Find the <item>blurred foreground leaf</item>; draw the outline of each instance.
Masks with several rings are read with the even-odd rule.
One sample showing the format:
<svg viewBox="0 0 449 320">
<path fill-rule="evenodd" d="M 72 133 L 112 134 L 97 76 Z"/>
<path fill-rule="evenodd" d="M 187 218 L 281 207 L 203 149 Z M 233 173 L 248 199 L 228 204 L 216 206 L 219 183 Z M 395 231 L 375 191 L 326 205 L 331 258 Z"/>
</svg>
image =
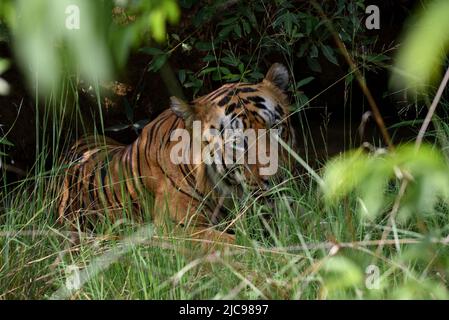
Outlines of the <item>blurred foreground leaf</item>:
<svg viewBox="0 0 449 320">
<path fill-rule="evenodd" d="M 0 91 L 0 95 L 8 95 L 10 91 L 10 86 L 8 82 L 4 79 L 1 76 L 5 71 L 9 68 L 10 64 L 9 60 L 5 59 L 0 59 Z"/>
<path fill-rule="evenodd" d="M 53 89 L 57 88 L 63 75 L 80 76 L 89 82 L 106 82 L 111 78 L 114 70 L 124 65 L 131 48 L 144 39 L 147 33 L 158 41 L 164 41 L 166 29 L 165 25 L 167 21 L 173 23 L 178 20 L 180 13 L 175 0 L 127 1 L 120 2 L 123 7 L 118 6 L 119 1 L 107 0 L 102 1 L 82 0 L 21 0 L 13 1 L 3 0 L 0 6 L 0 18 L 5 21 L 11 33 L 12 45 L 19 62 L 27 77 L 31 87 L 38 93 L 47 94 Z"/>
<path fill-rule="evenodd" d="M 349 259 L 345 257 L 341 256 L 335 256 L 326 261 L 324 265 L 324 274 L 323 279 L 324 283 L 324 287 L 332 297 L 333 292 L 350 288 L 361 284 L 363 279 L 363 274 L 358 265 L 353 262 Z"/>
<path fill-rule="evenodd" d="M 422 214 L 432 209 L 439 199 L 447 200 L 449 196 L 449 167 L 440 151 L 425 144 L 417 150 L 414 145 L 404 145 L 397 148 L 394 152 L 374 155 L 365 153 L 361 150 L 349 152 L 329 162 L 325 168 L 323 190 L 325 199 L 328 204 L 335 204 L 343 198 L 353 192 L 361 199 L 360 211 L 362 215 L 373 220 L 380 213 L 386 197 L 388 183 L 395 183 L 402 179 L 409 179 L 408 187 L 401 204 L 400 217 L 407 218 L 413 213 Z"/>
<path fill-rule="evenodd" d="M 434 0 L 426 4 L 424 8 L 416 16 L 407 30 L 404 40 L 397 57 L 396 70 L 393 75 L 391 84 L 398 89 L 408 88 L 414 90 L 419 93 L 423 92 L 440 78 L 443 64 L 449 48 L 449 1 L 445 0 Z"/>
</svg>

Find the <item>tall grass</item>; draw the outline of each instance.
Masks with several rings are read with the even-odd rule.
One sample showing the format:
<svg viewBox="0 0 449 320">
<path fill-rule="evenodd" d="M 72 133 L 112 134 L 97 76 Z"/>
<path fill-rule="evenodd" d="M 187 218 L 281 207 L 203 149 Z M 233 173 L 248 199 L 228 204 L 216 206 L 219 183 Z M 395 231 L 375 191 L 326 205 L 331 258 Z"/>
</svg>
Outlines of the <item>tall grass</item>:
<svg viewBox="0 0 449 320">
<path fill-rule="evenodd" d="M 358 198 L 350 195 L 339 205 L 325 206 L 321 198 L 320 190 L 310 171 L 283 169 L 286 178 L 270 190 L 274 204 L 271 208 L 249 196 L 236 200 L 228 222 L 232 222 L 238 244 L 223 248 L 219 252 L 206 252 L 193 245 L 191 239 L 171 237 L 152 232 L 150 218 L 145 218 L 143 223 L 124 219 L 117 222 L 104 221 L 93 233 L 83 233 L 79 244 L 70 245 L 71 234 L 66 228 L 56 223 L 56 205 L 58 178 L 63 172 L 57 156 L 70 144 L 61 132 L 64 125 L 74 128 L 82 123 L 74 120 L 79 112 L 77 103 L 68 97 L 76 93 L 69 81 L 61 97 L 49 97 L 43 106 L 35 106 L 41 110 L 36 135 L 42 138 L 36 147 L 37 157 L 34 169 L 25 180 L 12 184 L 4 183 L 1 188 L 0 241 L 0 299 L 60 298 L 83 299 L 304 299 L 339 298 L 363 299 L 374 298 L 449 298 L 447 287 L 449 264 L 448 238 L 444 238 L 449 232 L 448 206 L 442 204 L 422 217 L 388 227 L 392 229 L 385 245 L 378 251 L 379 241 L 387 225 L 386 215 L 370 222 L 357 214 Z M 441 127 L 449 134 L 448 126 L 442 123 Z M 143 215 L 150 217 L 150 206 Z M 62 114 L 70 110 L 73 114 L 69 116 Z M 387 208 L 392 204 L 387 201 L 383 206 Z M 76 288 L 77 280 L 81 280 L 81 286 Z M 141 235 L 142 226 L 148 233 Z M 68 126 L 67 119 L 72 119 Z"/>
</svg>

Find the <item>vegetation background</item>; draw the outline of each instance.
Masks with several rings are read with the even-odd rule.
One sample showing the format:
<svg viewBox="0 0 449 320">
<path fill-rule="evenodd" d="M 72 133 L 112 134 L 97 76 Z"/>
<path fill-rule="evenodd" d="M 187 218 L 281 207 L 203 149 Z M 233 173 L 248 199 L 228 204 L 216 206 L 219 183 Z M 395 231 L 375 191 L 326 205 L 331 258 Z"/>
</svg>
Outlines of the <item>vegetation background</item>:
<svg viewBox="0 0 449 320">
<path fill-rule="evenodd" d="M 449 298 L 449 222 L 447 201 L 449 194 L 447 96 L 439 71 L 445 64 L 445 19 L 440 16 L 449 10 L 444 1 L 305 1 L 285 0 L 265 1 L 201 0 L 99 1 L 77 0 L 1 0 L 0 11 L 0 299 L 60 298 L 81 299 L 316 299 L 339 298 L 362 299 L 445 299 Z M 237 200 L 230 220 L 237 235 L 237 244 L 219 253 L 203 254 L 189 247 L 189 239 L 162 238 L 151 233 L 151 220 L 144 229 L 136 221 L 123 220 L 114 224 L 106 221 L 92 233 L 84 234 L 80 245 L 68 246 L 71 236 L 64 227 L 57 225 L 55 208 L 59 178 L 65 171 L 58 159 L 82 133 L 105 134 L 127 144 L 135 139 L 143 127 L 167 107 L 170 94 L 189 100 L 231 81 L 258 82 L 273 62 L 286 64 L 292 80 L 288 90 L 299 150 L 289 150 L 295 162 L 283 171 L 290 177 L 270 190 L 276 206 L 273 211 L 250 197 Z M 366 29 L 367 6 L 373 4 L 380 8 L 380 29 Z M 66 22 L 79 8 L 80 29 L 67 28 Z"/>
</svg>

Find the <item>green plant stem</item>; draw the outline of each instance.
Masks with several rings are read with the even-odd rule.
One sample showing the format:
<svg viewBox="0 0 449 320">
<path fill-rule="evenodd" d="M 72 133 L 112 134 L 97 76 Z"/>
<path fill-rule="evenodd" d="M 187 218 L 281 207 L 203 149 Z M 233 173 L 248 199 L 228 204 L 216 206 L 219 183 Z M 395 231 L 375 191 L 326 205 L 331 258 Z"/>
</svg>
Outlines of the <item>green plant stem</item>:
<svg viewBox="0 0 449 320">
<path fill-rule="evenodd" d="M 422 143 L 424 136 L 433 117 L 437 107 L 441 99 L 443 93 L 449 81 L 449 68 L 447 68 L 445 75 L 443 79 L 440 84 L 439 88 L 435 96 L 426 116 L 416 139 L 416 147 L 419 148 Z"/>
</svg>

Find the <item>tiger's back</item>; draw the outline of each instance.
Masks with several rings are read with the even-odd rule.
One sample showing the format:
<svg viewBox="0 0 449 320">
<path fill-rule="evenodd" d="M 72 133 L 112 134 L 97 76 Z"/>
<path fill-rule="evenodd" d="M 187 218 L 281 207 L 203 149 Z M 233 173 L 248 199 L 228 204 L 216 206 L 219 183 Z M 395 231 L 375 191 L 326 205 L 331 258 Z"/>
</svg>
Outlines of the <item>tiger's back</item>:
<svg viewBox="0 0 449 320">
<path fill-rule="evenodd" d="M 91 215 L 100 216 L 106 214 L 113 220 L 120 218 L 120 214 L 128 209 L 125 205 L 131 203 L 133 216 L 137 219 L 142 204 L 140 200 L 146 192 L 157 193 L 163 179 L 169 176 L 180 177 L 177 166 L 170 165 L 167 159 L 170 147 L 167 139 L 170 135 L 170 131 L 176 128 L 184 128 L 184 122 L 170 110 L 166 110 L 156 119 L 144 128 L 140 136 L 131 145 L 124 145 L 106 137 L 100 136 L 90 136 L 78 140 L 69 152 L 67 159 L 68 168 L 64 178 L 58 210 L 59 220 L 72 219 L 82 215 Z M 183 178 L 173 181 L 180 189 L 185 188 L 189 191 Z"/>
</svg>

